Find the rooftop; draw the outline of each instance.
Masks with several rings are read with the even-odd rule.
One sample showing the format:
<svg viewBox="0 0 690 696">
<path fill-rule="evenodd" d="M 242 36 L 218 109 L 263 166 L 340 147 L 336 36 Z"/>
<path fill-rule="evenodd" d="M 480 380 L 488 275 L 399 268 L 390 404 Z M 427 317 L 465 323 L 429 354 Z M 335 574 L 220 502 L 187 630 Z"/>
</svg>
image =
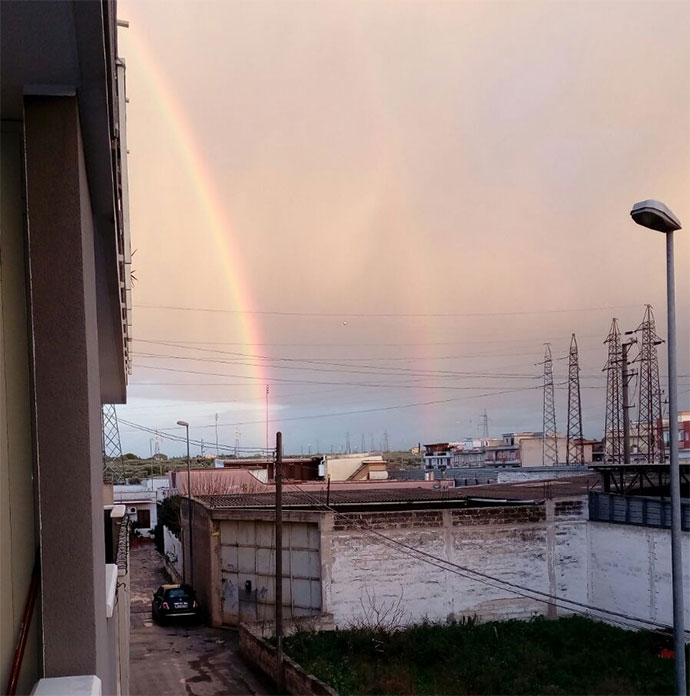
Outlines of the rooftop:
<svg viewBox="0 0 690 696">
<path fill-rule="evenodd" d="M 329 492 L 324 484 L 310 486 L 286 484 L 283 493 L 283 507 L 288 508 L 312 509 L 326 506 L 338 508 L 366 506 L 445 507 L 495 505 L 522 505 L 538 502 L 548 498 L 571 497 L 585 494 L 599 484 L 599 477 L 596 473 L 553 480 L 441 488 L 438 484 L 434 487 L 411 485 L 407 482 L 384 486 L 379 485 L 338 487 L 332 486 Z M 197 498 L 208 509 L 223 509 L 274 508 L 276 495 L 272 492 L 228 495 L 204 495 Z"/>
</svg>

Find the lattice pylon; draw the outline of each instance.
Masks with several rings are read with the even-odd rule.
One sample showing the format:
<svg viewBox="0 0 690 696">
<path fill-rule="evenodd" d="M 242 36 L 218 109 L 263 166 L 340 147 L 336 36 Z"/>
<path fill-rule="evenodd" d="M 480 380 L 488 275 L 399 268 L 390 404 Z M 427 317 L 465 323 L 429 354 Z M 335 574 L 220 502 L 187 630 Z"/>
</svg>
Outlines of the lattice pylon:
<svg viewBox="0 0 690 696">
<path fill-rule="evenodd" d="M 555 404 L 553 370 L 553 364 L 550 344 L 546 343 L 544 359 L 543 408 L 543 466 L 556 466 L 558 463 L 558 441 L 557 437 Z"/>
<path fill-rule="evenodd" d="M 117 479 L 117 468 L 120 467 L 120 475 L 122 478 L 123 458 L 119 429 L 116 411 L 114 405 L 110 404 L 105 404 L 102 408 L 102 444 L 103 466 L 103 480 L 109 482 L 115 482 Z"/>
<path fill-rule="evenodd" d="M 604 451 L 606 461 L 618 464 L 623 463 L 623 416 L 622 393 L 622 358 L 621 335 L 618 325 L 618 321 L 615 317 L 612 321 L 609 333 L 604 343 L 608 345 L 608 357 L 604 370 L 607 374 L 607 391 L 604 436 L 605 440 Z"/>
<path fill-rule="evenodd" d="M 579 465 L 584 465 L 584 451 L 582 425 L 581 390 L 580 389 L 578 348 L 575 334 L 572 333 L 569 355 L 568 384 L 568 407 L 567 430 L 566 464 Z"/>
<path fill-rule="evenodd" d="M 657 345 L 664 342 L 656 333 L 655 321 L 651 304 L 646 306 L 643 321 L 635 331 L 641 333 L 640 346 L 640 352 L 636 359 L 639 363 L 638 398 L 638 416 L 637 437 L 639 452 L 649 463 L 664 462 L 664 447 L 663 438 L 660 433 L 662 418 L 662 403 L 657 353 Z"/>
</svg>

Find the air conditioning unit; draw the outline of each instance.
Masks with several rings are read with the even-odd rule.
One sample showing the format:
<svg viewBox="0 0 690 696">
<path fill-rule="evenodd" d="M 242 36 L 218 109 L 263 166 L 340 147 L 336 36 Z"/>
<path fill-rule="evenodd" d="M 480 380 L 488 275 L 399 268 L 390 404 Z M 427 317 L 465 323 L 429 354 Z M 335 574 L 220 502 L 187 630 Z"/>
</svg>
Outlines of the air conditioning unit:
<svg viewBox="0 0 690 696">
<path fill-rule="evenodd" d="M 137 513 L 137 508 L 133 506 L 129 506 L 127 509 L 127 513 L 131 515 L 136 515 Z"/>
</svg>

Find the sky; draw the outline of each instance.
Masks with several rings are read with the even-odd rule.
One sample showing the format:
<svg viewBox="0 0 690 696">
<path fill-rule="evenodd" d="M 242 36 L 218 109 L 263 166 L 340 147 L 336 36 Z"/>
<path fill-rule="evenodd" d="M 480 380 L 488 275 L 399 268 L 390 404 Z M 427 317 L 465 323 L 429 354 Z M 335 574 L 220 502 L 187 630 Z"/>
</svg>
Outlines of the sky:
<svg viewBox="0 0 690 696">
<path fill-rule="evenodd" d="M 158 430 L 161 453 L 182 453 L 180 418 L 189 422 L 193 453 L 218 449 L 249 454 L 272 445 L 279 429 L 289 453 L 352 450 L 407 449 L 416 444 L 480 436 L 485 412 L 491 434 L 542 429 L 542 361 L 547 341 L 553 350 L 558 430 L 567 428 L 567 358 L 572 332 L 579 345 L 584 435 L 600 438 L 604 427 L 606 338 L 613 316 L 625 332 L 640 325 L 646 304 L 653 304 L 659 336 L 666 338 L 665 244 L 662 235 L 633 224 L 628 211 L 638 199 L 660 198 L 690 227 L 690 5 L 686 2 L 439 2 L 369 1 L 271 2 L 119 0 L 119 51 L 127 66 L 127 134 L 134 286 L 132 368 L 126 405 L 118 407 L 123 450 L 149 456 Z M 680 408 L 690 409 L 690 233 L 675 233 Z M 663 389 L 667 390 L 666 345 L 658 353 Z"/>
</svg>

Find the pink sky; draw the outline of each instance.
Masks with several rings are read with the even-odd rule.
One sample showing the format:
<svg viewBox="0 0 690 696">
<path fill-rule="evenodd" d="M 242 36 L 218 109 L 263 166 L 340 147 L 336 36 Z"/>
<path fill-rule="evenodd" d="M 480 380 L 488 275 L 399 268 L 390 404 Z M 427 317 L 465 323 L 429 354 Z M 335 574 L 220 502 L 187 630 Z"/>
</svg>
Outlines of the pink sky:
<svg viewBox="0 0 690 696">
<path fill-rule="evenodd" d="M 487 408 L 492 432 L 542 428 L 540 390 L 481 397 L 488 392 L 536 386 L 544 340 L 551 340 L 555 357 L 566 356 L 571 331 L 577 333 L 581 351 L 585 435 L 600 436 L 603 427 L 605 338 L 612 315 L 619 316 L 623 330 L 637 327 L 647 301 L 655 306 L 660 335 L 665 336 L 664 238 L 631 223 L 628 212 L 635 200 L 661 198 L 690 226 L 690 5 L 683 2 L 439 2 L 120 2 L 118 14 L 132 25 L 120 31 L 120 50 L 128 67 L 128 128 L 132 231 L 136 277 L 134 304 L 298 314 L 294 315 L 218 313 L 135 308 L 134 337 L 176 344 L 136 343 L 129 404 L 120 416 L 158 429 L 189 419 L 193 437 L 215 441 L 214 414 L 219 413 L 220 441 L 254 448 L 265 444 L 263 381 L 271 382 L 271 433 L 282 428 L 289 450 L 339 448 L 349 430 L 353 446 L 379 444 L 385 430 L 396 447 L 477 434 L 480 413 Z M 690 233 L 676 233 L 681 407 L 690 408 Z M 147 453 L 150 437 L 123 427 L 123 446 Z M 215 232 L 201 192 L 211 190 L 221 224 Z M 559 389 L 558 419 L 565 428 L 565 392 Z M 565 378 L 565 361 L 555 362 L 557 381 Z M 311 418 L 360 409 L 369 413 Z M 428 405 L 402 409 L 374 410 L 415 403 Z"/>
</svg>

